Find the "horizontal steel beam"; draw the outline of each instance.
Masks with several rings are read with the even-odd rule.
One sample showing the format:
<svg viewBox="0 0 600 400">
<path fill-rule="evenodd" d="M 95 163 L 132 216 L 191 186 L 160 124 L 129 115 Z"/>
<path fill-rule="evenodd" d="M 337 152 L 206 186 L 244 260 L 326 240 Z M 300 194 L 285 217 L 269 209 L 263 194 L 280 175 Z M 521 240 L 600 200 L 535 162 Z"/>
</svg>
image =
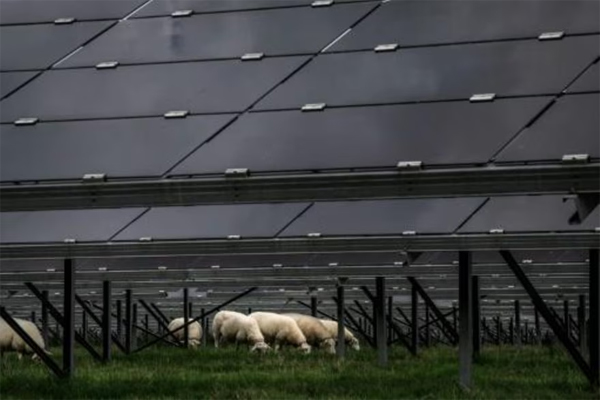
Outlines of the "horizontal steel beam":
<svg viewBox="0 0 600 400">
<path fill-rule="evenodd" d="M 423 235 L 356 237 L 283 238 L 227 240 L 185 240 L 138 242 L 104 242 L 82 243 L 30 244 L 7 244 L 0 246 L 0 259 L 116 257 L 186 255 L 295 253 L 346 252 L 350 249 L 355 253 L 374 251 L 402 250 L 407 251 L 455 251 L 459 250 L 484 251 L 507 249 L 587 249 L 596 246 L 600 237 L 600 232 L 584 232 L 479 234 Z"/>
<path fill-rule="evenodd" d="M 296 201 L 311 201 L 413 197 L 426 197 L 550 193 L 597 192 L 600 188 L 600 170 L 597 163 L 581 165 L 493 166 L 405 171 L 290 174 L 282 175 L 258 175 L 241 178 L 210 177 L 202 178 L 112 181 L 97 183 L 56 183 L 3 185 L 0 194 L 0 210 L 4 211 L 149 206 Z"/>
</svg>

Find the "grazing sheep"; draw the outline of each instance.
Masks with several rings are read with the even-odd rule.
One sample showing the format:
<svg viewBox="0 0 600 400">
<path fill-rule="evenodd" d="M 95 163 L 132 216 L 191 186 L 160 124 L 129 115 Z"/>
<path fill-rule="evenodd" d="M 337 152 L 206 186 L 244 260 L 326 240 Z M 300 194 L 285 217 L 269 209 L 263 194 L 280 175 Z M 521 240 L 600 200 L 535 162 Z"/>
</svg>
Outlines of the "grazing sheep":
<svg viewBox="0 0 600 400">
<path fill-rule="evenodd" d="M 0 355 L 8 351 L 16 351 L 19 359 L 22 359 L 23 354 L 29 354 L 34 352 L 25 342 L 8 324 L 4 319 L 0 318 Z M 21 328 L 43 349 L 45 349 L 45 344 L 41 334 L 36 325 L 32 322 L 18 318 L 14 318 Z M 33 360 L 40 358 L 34 353 L 32 357 Z M 45 350 L 48 355 L 52 354 L 46 350 Z"/>
<path fill-rule="evenodd" d="M 345 328 L 345 343 L 353 349 L 359 352 L 360 348 L 359 342 L 358 340 L 351 331 Z M 324 320 L 322 319 L 320 320 L 336 341 L 337 341 L 338 327 L 338 322 L 330 320 Z"/>
<path fill-rule="evenodd" d="M 253 318 L 237 312 L 229 311 L 219 311 L 213 319 L 212 329 L 215 346 L 218 348 L 221 343 L 235 342 L 237 346 L 241 343 L 246 343 L 252 346 L 250 351 L 266 351 L 270 348 L 265 342 L 264 336 L 261 332 L 257 322 Z"/>
<path fill-rule="evenodd" d="M 203 332 L 200 323 L 196 321 L 191 324 L 187 327 L 188 331 L 189 347 L 195 348 L 200 345 Z M 181 318 L 176 318 L 171 321 L 168 326 L 169 331 L 174 331 L 173 335 L 178 339 L 183 341 L 185 332 L 183 328 L 177 331 L 174 330 L 179 328 L 184 325 L 184 317 L 179 317 Z M 188 321 L 192 321 L 189 318 Z"/>
<path fill-rule="evenodd" d="M 311 346 L 323 349 L 331 354 L 335 354 L 335 341 L 332 335 L 319 319 L 308 315 L 292 313 L 282 315 L 288 316 L 294 319 L 300 329 L 305 336 L 308 342 Z"/>
<path fill-rule="evenodd" d="M 249 315 L 257 322 L 262 333 L 266 341 L 274 344 L 275 351 L 279 349 L 281 345 L 288 344 L 296 347 L 305 353 L 310 353 L 311 347 L 307 342 L 306 338 L 294 320 L 290 317 L 268 312 L 255 312 Z"/>
</svg>

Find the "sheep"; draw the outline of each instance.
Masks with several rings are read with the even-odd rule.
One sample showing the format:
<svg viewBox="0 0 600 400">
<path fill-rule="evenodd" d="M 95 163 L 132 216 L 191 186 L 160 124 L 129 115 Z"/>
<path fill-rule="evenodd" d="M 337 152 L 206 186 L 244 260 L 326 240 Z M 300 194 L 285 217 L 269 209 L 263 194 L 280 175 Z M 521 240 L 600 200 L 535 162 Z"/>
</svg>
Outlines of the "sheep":
<svg viewBox="0 0 600 400">
<path fill-rule="evenodd" d="M 296 347 L 301 351 L 305 353 L 310 353 L 311 347 L 307 342 L 306 338 L 294 320 L 290 317 L 268 312 L 255 312 L 249 315 L 257 322 L 262 333 L 266 341 L 270 343 L 274 343 L 275 350 L 279 350 L 282 344 L 289 344 Z"/>
<path fill-rule="evenodd" d="M 294 319 L 300 329 L 305 336 L 308 342 L 311 346 L 320 348 L 331 354 L 335 354 L 335 341 L 333 336 L 329 331 L 322 323 L 319 319 L 308 315 L 292 313 L 282 314 L 288 316 Z"/>
<path fill-rule="evenodd" d="M 234 342 L 238 345 L 241 343 L 247 343 L 251 345 L 251 352 L 257 351 L 262 352 L 266 351 L 271 348 L 266 344 L 257 322 L 253 318 L 237 312 L 229 311 L 220 311 L 214 318 L 212 326 L 213 337 L 215 345 L 218 349 L 220 343 Z"/>
<path fill-rule="evenodd" d="M 3 356 L 4 352 L 11 351 L 16 351 L 18 355 L 19 360 L 22 359 L 23 354 L 33 353 L 33 351 L 25 342 L 8 324 L 3 318 L 0 318 L 0 356 Z M 17 318 L 14 318 L 19 325 L 36 343 L 40 347 L 49 355 L 51 355 L 51 353 L 45 349 L 45 343 L 39 330 L 33 322 Z M 33 360 L 40 358 L 34 353 L 32 357 Z"/>
<path fill-rule="evenodd" d="M 196 321 L 187 326 L 188 331 L 189 347 L 194 348 L 200 345 L 201 340 L 203 332 L 200 323 Z M 179 317 L 181 318 L 176 318 L 171 321 L 168 326 L 169 331 L 172 331 L 174 336 L 180 340 L 184 340 L 184 329 L 174 331 L 184 325 L 184 317 Z M 192 321 L 189 318 L 188 321 Z"/>
<path fill-rule="evenodd" d="M 358 340 L 351 331 L 345 328 L 345 343 L 353 349 L 359 352 L 360 348 L 359 342 Z M 336 321 L 328 320 L 321 319 L 321 321 L 326 328 L 333 336 L 337 342 L 338 327 L 338 323 Z"/>
</svg>

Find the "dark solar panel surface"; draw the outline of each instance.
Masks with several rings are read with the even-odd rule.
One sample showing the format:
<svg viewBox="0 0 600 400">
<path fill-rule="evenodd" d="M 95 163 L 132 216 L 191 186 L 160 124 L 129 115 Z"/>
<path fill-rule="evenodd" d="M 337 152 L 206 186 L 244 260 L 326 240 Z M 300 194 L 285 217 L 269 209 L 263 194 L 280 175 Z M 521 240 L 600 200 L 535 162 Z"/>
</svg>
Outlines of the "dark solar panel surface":
<svg viewBox="0 0 600 400">
<path fill-rule="evenodd" d="M 459 233 L 480 232 L 488 232 L 492 229 L 502 229 L 506 232 L 537 231 L 557 231 L 592 230 L 600 225 L 600 206 L 596 208 L 581 224 L 568 224 L 569 219 L 576 211 L 573 200 L 565 200 L 563 196 L 525 196 L 497 197 L 493 198 L 460 229 Z"/>
<path fill-rule="evenodd" d="M 419 160 L 427 164 L 484 163 L 505 143 L 531 120 L 551 99 L 547 97 L 540 97 L 498 101 L 478 104 L 466 101 L 458 102 L 334 109 L 311 113 L 295 111 L 252 113 L 241 118 L 174 170 L 172 174 L 186 174 L 220 172 L 232 167 L 242 167 L 258 171 L 375 167 L 391 167 L 401 160 Z"/>
<path fill-rule="evenodd" d="M 499 96 L 533 95 L 538 94 L 558 94 L 571 80 L 597 57 L 600 43 L 598 36 L 565 38 L 559 41 L 542 42 L 535 40 L 486 43 L 481 44 L 402 49 L 391 53 L 361 52 L 323 55 L 309 64 L 257 105 L 257 109 L 299 108 L 306 103 L 326 103 L 334 106 L 434 100 L 467 99 L 477 93 L 494 93 Z"/>
<path fill-rule="evenodd" d="M 346 28 L 373 8 L 373 4 L 365 3 L 358 3 L 340 7 L 291 9 L 287 8 L 248 12 L 240 12 L 192 16 L 188 18 L 170 18 L 132 19 L 123 22 L 65 62 L 59 67 L 90 66 L 106 60 L 116 60 L 122 63 L 140 63 L 228 58 L 238 58 L 247 53 L 259 52 L 268 55 L 286 55 L 316 53 L 343 32 Z M 280 32 L 289 32 L 285 36 Z"/>
<path fill-rule="evenodd" d="M 35 76 L 38 72 L 4 72 L 0 74 L 0 97 L 4 97 L 17 88 Z"/>
<path fill-rule="evenodd" d="M 65 25 L 55 25 L 51 24 L 31 25 L 7 26 L 0 27 L 0 69 L 4 71 L 9 70 L 23 70 L 44 69 L 49 67 L 108 27 L 112 23 L 105 21 L 100 22 L 84 22 Z"/>
<path fill-rule="evenodd" d="M 563 155 L 574 154 L 587 154 L 593 158 L 600 158 L 600 121 L 599 117 L 600 103 L 600 94 L 563 95 L 534 125 L 527 129 L 498 156 L 498 161 L 533 161 L 560 160 Z"/>
<path fill-rule="evenodd" d="M 305 57 L 290 57 L 264 60 L 260 62 L 224 61 L 118 67 L 113 70 L 82 69 L 49 71 L 29 85 L 3 101 L 2 122 L 12 122 L 25 114 L 47 120 L 145 116 L 157 116 L 173 110 L 187 110 L 191 112 L 229 112 L 242 111 L 259 98 L 265 91 L 294 70 L 304 61 Z"/>
<path fill-rule="evenodd" d="M 240 235 L 244 237 L 273 237 L 308 206 L 303 203 L 294 203 L 292 204 L 266 204 L 169 207 L 153 208 L 145 215 L 116 236 L 114 240 L 137 240 L 142 237 L 151 237 L 155 239 L 217 238 L 225 239 L 230 235 Z"/>
<path fill-rule="evenodd" d="M 17 243 L 62 242 L 66 239 L 74 239 L 78 241 L 105 241 L 109 239 L 127 224 L 142 213 L 143 209 L 139 208 L 126 208 L 120 209 L 69 210 L 21 212 L 6 212 L 0 213 L 0 243 Z"/>
<path fill-rule="evenodd" d="M 453 232 L 483 202 L 483 198 L 455 198 L 451 199 L 422 199 L 414 200 L 410 199 L 394 200 L 360 201 L 317 203 L 286 229 L 282 232 L 281 236 L 304 236 L 310 233 L 320 233 L 324 235 L 353 235 L 400 234 L 406 231 L 413 231 L 424 234 Z"/>
<path fill-rule="evenodd" d="M 563 31 L 567 34 L 592 33 L 600 33 L 600 3 L 596 1 L 582 0 L 555 0 L 549 1 L 531 0 L 525 1 L 503 0 L 472 1 L 458 0 L 431 1 L 413 0 L 399 0 L 385 3 L 369 18 L 355 28 L 331 49 L 331 51 L 365 49 L 372 49 L 380 44 L 397 43 L 401 46 L 411 46 L 521 38 L 537 38 L 541 33 L 548 32 Z"/>
<path fill-rule="evenodd" d="M 123 18 L 145 2 L 145 0 L 0 0 L 0 24 L 50 23 L 60 18 L 74 18 L 78 20 L 117 19 Z"/>
<path fill-rule="evenodd" d="M 600 62 L 596 62 L 570 86 L 567 90 L 567 92 L 575 93 L 580 92 L 600 92 Z"/>
<path fill-rule="evenodd" d="M 15 181 L 41 179 L 78 179 L 87 173 L 104 173 L 109 177 L 160 176 L 197 146 L 214 134 L 233 117 L 225 115 L 189 117 L 184 119 L 144 118 L 136 119 L 98 120 L 68 122 L 42 123 L 32 126 L 4 126 L 0 134 L 2 166 L 0 177 L 1 181 Z"/>
</svg>

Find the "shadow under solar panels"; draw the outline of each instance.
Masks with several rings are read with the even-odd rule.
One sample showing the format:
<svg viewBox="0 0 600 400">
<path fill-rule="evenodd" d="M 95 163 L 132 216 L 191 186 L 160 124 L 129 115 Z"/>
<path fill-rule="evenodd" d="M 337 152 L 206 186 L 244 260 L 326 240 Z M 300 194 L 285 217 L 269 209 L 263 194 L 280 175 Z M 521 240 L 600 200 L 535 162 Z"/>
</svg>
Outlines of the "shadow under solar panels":
<svg viewBox="0 0 600 400">
<path fill-rule="evenodd" d="M 4 126 L 0 134 L 1 145 L 0 150 L 0 181 L 79 179 L 89 173 L 104 173 L 108 178 L 121 177 L 139 177 L 160 176 L 190 152 L 214 134 L 223 126 L 233 118 L 229 115 L 189 117 L 183 119 L 145 118 L 128 119 L 41 123 L 31 126 Z"/>
<path fill-rule="evenodd" d="M 330 109 L 319 112 L 283 111 L 246 114 L 197 151 L 173 171 L 172 175 L 185 174 L 218 173 L 230 168 L 248 168 L 252 171 L 304 170 L 341 168 L 394 167 L 400 161 L 421 161 L 425 164 L 460 164 L 485 163 L 514 135 L 521 129 L 552 100 L 548 96 L 494 101 L 485 103 L 456 102 Z"/>
<path fill-rule="evenodd" d="M 281 8 L 303 6 L 310 6 L 314 0 L 154 0 L 149 4 L 133 15 L 133 18 L 156 16 L 166 16 L 176 11 L 191 10 L 195 13 L 226 12 L 245 10 L 252 10 L 270 8 Z M 352 2 L 357 0 L 337 0 L 336 3 L 347 2 Z"/>
<path fill-rule="evenodd" d="M 497 161 L 502 162 L 560 161 L 564 155 L 581 154 L 587 154 L 592 158 L 600 158 L 600 121 L 599 117 L 600 103 L 600 94 L 575 94 L 564 96 L 558 99 L 554 105 L 550 108 L 531 126 L 525 130 L 508 146 L 497 156 Z"/>
<path fill-rule="evenodd" d="M 142 213 L 143 208 L 124 208 L 118 209 L 69 210 L 14 212 L 6 212 L 0 213 L 0 243 L 29 243 L 52 242 L 62 242 L 66 239 L 74 239 L 81 242 L 92 241 L 105 241 L 109 239 L 127 224 Z"/>
<path fill-rule="evenodd" d="M 592 230 L 600 225 L 600 207 L 596 207 L 594 211 L 580 224 L 570 225 L 568 221 L 576 211 L 573 199 L 565 200 L 563 195 L 545 195 L 543 196 L 524 196 L 494 197 L 465 224 L 458 233 L 488 232 L 493 229 L 503 229 L 506 233 L 515 232 L 524 232 Z"/>
<path fill-rule="evenodd" d="M 600 33 L 600 5 L 599 1 L 579 0 L 528 0 L 524 1 L 504 0 L 400 0 L 385 3 L 331 48 L 331 51 L 374 49 L 379 44 L 398 43 L 400 47 L 410 46 L 522 38 L 537 38 L 541 33 L 562 31 L 567 34 Z"/>
<path fill-rule="evenodd" d="M 0 73 L 0 97 L 4 97 L 17 88 L 35 76 L 38 72 L 32 71 L 34 72 L 6 72 Z"/>
<path fill-rule="evenodd" d="M 0 24 L 2 24 L 49 23 L 61 18 L 74 18 L 78 20 L 117 19 L 123 18 L 147 0 L 2 0 L 0 3 Z"/>
<path fill-rule="evenodd" d="M 291 9 L 287 8 L 258 11 L 197 15 L 187 18 L 168 18 L 132 19 L 123 21 L 66 61 L 59 67 L 92 66 L 104 61 L 113 60 L 124 64 L 192 60 L 201 60 L 227 58 L 238 58 L 247 53 L 262 53 L 268 56 L 277 55 L 311 54 L 316 53 L 328 44 L 373 7 L 373 3 L 358 3 L 340 7 Z"/>
<path fill-rule="evenodd" d="M 293 236 L 305 236 L 310 233 L 319 233 L 323 235 L 372 235 L 401 234 L 406 231 L 414 231 L 418 234 L 448 234 L 453 232 L 483 203 L 484 198 L 469 198 L 411 199 L 362 201 L 343 201 L 316 203 L 305 213 L 284 230 L 280 236 L 284 237 Z"/>
<path fill-rule="evenodd" d="M 324 54 L 319 56 L 263 100 L 254 108 L 263 110 L 299 108 L 308 103 L 323 103 L 333 106 L 459 99 L 469 99 L 473 94 L 494 93 L 498 96 L 512 96 L 558 94 L 588 65 L 598 56 L 599 36 L 565 38 L 559 41 L 543 41 L 531 40 L 403 49 L 382 53 L 368 52 Z"/>
<path fill-rule="evenodd" d="M 65 25 L 44 24 L 38 25 L 0 26 L 0 69 L 4 71 L 11 70 L 24 70 L 43 69 L 47 68 L 67 55 L 108 27 L 112 22 L 83 22 Z"/>
<path fill-rule="evenodd" d="M 241 235 L 241 237 L 273 237 L 307 207 L 308 203 L 216 205 L 179 207 L 159 207 L 153 208 L 141 218 L 116 235 L 115 240 L 137 240 L 142 237 L 151 237 L 155 239 L 185 239 L 198 238 L 202 239 L 211 238 L 225 239 L 231 235 Z"/>
<path fill-rule="evenodd" d="M 223 61 L 133 66 L 121 66 L 110 70 L 82 69 L 48 71 L 29 85 L 3 101 L 2 122 L 12 122 L 23 116 L 36 117 L 43 120 L 80 119 L 144 116 L 158 116 L 170 111 L 185 110 L 195 113 L 226 112 L 239 112 L 245 109 L 306 60 L 304 56 L 266 59 L 259 62 Z"/>
<path fill-rule="evenodd" d="M 589 92 L 600 92 L 600 61 L 597 61 L 574 82 L 567 90 L 568 93 Z"/>
</svg>

